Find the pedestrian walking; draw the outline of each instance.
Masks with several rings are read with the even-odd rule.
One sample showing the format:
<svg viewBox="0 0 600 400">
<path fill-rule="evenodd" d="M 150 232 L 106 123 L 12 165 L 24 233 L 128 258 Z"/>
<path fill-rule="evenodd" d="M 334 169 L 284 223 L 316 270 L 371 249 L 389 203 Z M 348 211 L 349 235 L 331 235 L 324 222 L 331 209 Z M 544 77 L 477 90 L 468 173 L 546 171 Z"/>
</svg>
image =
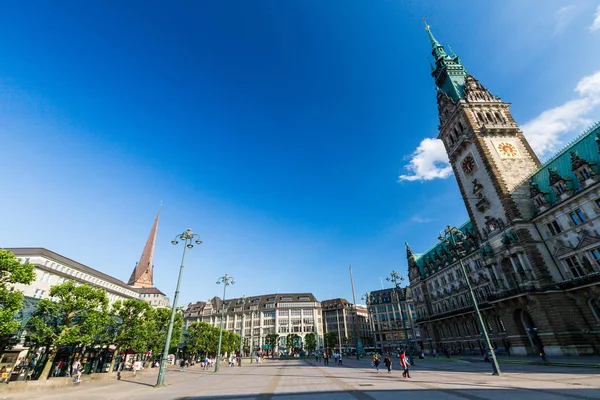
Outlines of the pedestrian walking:
<svg viewBox="0 0 600 400">
<path fill-rule="evenodd" d="M 384 365 L 387 367 L 388 373 L 391 373 L 392 360 L 391 359 L 389 356 L 389 354 L 386 354 L 384 361 Z"/>
<path fill-rule="evenodd" d="M 400 355 L 400 363 L 404 370 L 402 374 L 404 378 L 410 378 L 409 372 L 409 368 L 410 364 L 406 356 L 406 352 L 407 351 L 403 350 Z"/>
<path fill-rule="evenodd" d="M 376 354 L 374 355 L 373 364 L 376 369 L 377 373 L 379 373 L 380 362 L 381 362 L 378 355 Z"/>
<path fill-rule="evenodd" d="M 343 365 L 342 362 L 342 355 L 341 352 L 338 356 L 338 366 L 342 366 Z"/>
<path fill-rule="evenodd" d="M 77 383 L 81 382 L 82 368 L 81 363 L 77 360 L 75 360 L 72 365 L 72 376 L 74 376 L 74 382 Z"/>
<path fill-rule="evenodd" d="M 186 364 L 186 362 L 183 358 L 180 362 L 180 371 L 184 371 L 185 366 Z"/>
</svg>

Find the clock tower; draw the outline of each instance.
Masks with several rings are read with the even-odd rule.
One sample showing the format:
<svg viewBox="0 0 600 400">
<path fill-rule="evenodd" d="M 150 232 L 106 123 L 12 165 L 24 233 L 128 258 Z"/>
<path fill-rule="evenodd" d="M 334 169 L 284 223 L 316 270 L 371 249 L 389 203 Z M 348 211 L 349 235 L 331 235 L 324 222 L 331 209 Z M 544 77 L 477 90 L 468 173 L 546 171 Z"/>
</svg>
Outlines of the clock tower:
<svg viewBox="0 0 600 400">
<path fill-rule="evenodd" d="M 426 26 L 435 62 L 431 73 L 436 83 L 439 120 L 439 138 L 443 142 L 471 220 L 483 246 L 491 254 L 496 254 L 504 248 L 508 239 L 521 248 L 522 262 L 537 271 L 537 280 L 548 276 L 544 259 L 550 256 L 535 243 L 539 238 L 530 220 L 533 216 L 534 208 L 529 196 L 528 177 L 540 167 L 540 162 L 510 113 L 509 104 L 491 93 L 476 78 L 469 74 L 454 53 L 448 54 Z"/>
</svg>

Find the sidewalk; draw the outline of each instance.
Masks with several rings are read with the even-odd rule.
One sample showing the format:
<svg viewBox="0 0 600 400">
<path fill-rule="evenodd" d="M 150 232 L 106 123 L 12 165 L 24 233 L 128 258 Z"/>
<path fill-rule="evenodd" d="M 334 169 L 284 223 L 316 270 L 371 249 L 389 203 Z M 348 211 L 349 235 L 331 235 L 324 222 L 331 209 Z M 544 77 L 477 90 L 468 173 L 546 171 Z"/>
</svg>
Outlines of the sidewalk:
<svg viewBox="0 0 600 400">
<path fill-rule="evenodd" d="M 540 356 L 517 356 L 497 355 L 496 357 L 499 363 L 514 364 L 542 365 L 574 367 L 600 368 L 600 357 L 596 356 L 564 356 L 560 357 L 546 356 L 547 362 L 544 362 Z M 471 362 L 483 361 L 483 356 L 467 355 L 462 356 L 458 355 L 449 359 L 465 360 Z M 440 360 L 450 360 L 445 357 L 441 357 Z"/>
</svg>

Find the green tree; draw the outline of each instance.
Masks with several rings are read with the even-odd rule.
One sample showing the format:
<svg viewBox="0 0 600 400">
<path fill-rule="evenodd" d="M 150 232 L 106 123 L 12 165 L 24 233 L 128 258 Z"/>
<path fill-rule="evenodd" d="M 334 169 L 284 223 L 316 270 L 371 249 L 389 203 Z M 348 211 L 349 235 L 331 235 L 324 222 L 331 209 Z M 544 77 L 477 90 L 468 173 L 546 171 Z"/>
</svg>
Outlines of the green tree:
<svg viewBox="0 0 600 400">
<path fill-rule="evenodd" d="M 337 336 L 335 332 L 327 332 L 324 334 L 324 338 L 325 346 L 328 348 L 335 348 L 337 344 Z"/>
<path fill-rule="evenodd" d="M 171 309 L 161 308 L 156 309 L 151 309 L 146 320 L 145 329 L 147 329 L 148 339 L 148 347 L 152 352 L 153 356 L 157 357 L 162 354 L 165 345 L 169 323 L 170 321 Z M 183 319 L 180 313 L 176 313 L 175 316 L 171 340 L 169 348 L 169 352 L 172 353 L 177 349 L 177 345 L 180 343 L 182 335 Z"/>
<path fill-rule="evenodd" d="M 205 322 L 194 322 L 187 328 L 188 335 L 186 341 L 186 345 L 188 346 L 188 350 L 195 356 L 198 354 L 216 354 L 218 346 L 218 341 L 219 329 Z"/>
<path fill-rule="evenodd" d="M 0 249 L 0 345 L 0 354 L 4 347 L 4 344 L 10 334 L 16 331 L 20 326 L 20 322 L 15 320 L 15 316 L 21 309 L 23 305 L 23 292 L 16 290 L 10 290 L 14 284 L 30 284 L 35 278 L 34 265 L 27 263 L 21 264 L 11 251 Z"/>
<path fill-rule="evenodd" d="M 110 315 L 109 331 L 108 333 L 109 343 L 115 345 L 115 352 L 108 373 L 112 373 L 114 365 L 117 355 L 128 349 L 132 349 L 139 353 L 147 350 L 148 342 L 147 320 L 152 314 L 151 307 L 147 302 L 137 299 L 129 299 L 122 301 L 118 301 L 113 304 Z"/>
<path fill-rule="evenodd" d="M 279 339 L 279 335 L 275 333 L 271 333 L 266 335 L 265 340 L 265 344 L 270 347 L 272 356 L 274 354 L 275 348 Z"/>
<path fill-rule="evenodd" d="M 55 300 L 44 299 L 39 302 L 37 311 L 30 321 L 30 340 L 35 344 L 42 344 L 52 347 L 41 377 L 48 377 L 50 372 L 53 360 L 60 346 L 88 345 L 96 341 L 106 329 L 109 322 L 108 299 L 105 290 L 85 284 L 77 285 L 70 280 L 62 284 L 54 286 L 50 289 L 49 297 Z"/>
<path fill-rule="evenodd" d="M 221 352 L 223 354 L 227 353 L 230 354 L 239 351 L 239 347 L 241 338 L 238 334 L 224 330 L 223 333 Z"/>
<path fill-rule="evenodd" d="M 308 333 L 305 337 L 304 341 L 305 343 L 305 347 L 308 352 L 314 352 L 317 346 L 316 335 L 313 333 Z"/>
</svg>

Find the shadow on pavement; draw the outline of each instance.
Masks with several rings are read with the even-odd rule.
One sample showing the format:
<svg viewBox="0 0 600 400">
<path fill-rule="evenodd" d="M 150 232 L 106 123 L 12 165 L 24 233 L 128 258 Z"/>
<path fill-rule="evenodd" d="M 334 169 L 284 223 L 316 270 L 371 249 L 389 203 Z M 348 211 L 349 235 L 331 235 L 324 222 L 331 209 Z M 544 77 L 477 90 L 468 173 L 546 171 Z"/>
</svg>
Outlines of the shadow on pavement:
<svg viewBox="0 0 600 400">
<path fill-rule="evenodd" d="M 123 382 L 135 384 L 152 387 L 156 386 L 153 384 L 137 381 L 122 379 L 118 380 L 121 382 Z"/>
<path fill-rule="evenodd" d="M 565 389 L 557 390 L 537 389 L 438 389 L 434 388 L 430 389 L 423 389 L 389 390 L 370 390 L 334 391 L 270 394 L 254 394 L 235 396 L 229 395 L 217 396 L 213 395 L 180 397 L 174 398 L 174 400 L 201 400 L 208 399 L 229 400 L 255 399 L 260 400 L 284 398 L 314 400 L 349 399 L 360 399 L 387 398 L 391 399 L 404 398 L 410 399 L 415 398 L 421 399 L 466 398 L 471 400 L 504 399 L 546 399 L 550 396 L 568 397 L 585 400 L 593 400 L 598 399 L 598 391 L 589 389 Z"/>
</svg>

